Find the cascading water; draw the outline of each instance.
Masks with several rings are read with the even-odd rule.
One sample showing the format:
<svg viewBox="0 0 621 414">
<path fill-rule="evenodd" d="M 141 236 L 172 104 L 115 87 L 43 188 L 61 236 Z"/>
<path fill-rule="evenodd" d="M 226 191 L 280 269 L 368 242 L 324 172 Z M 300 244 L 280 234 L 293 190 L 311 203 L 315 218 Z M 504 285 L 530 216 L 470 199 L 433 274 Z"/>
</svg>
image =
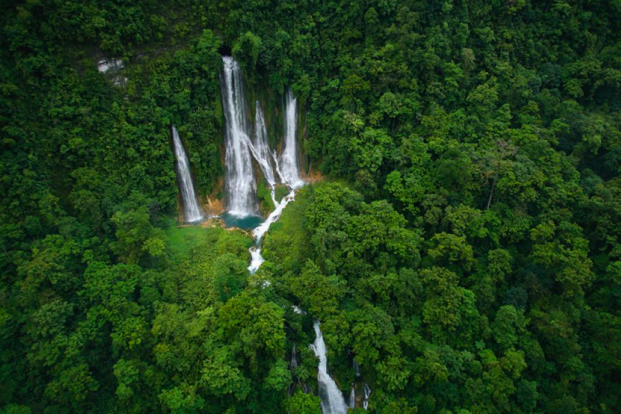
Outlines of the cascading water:
<svg viewBox="0 0 621 414">
<path fill-rule="evenodd" d="M 248 269 L 251 275 L 255 273 L 264 262 L 266 260 L 262 257 L 261 252 L 261 248 L 255 245 L 255 246 L 250 247 L 249 251 L 251 255 L 251 260 L 250 264 L 247 269 Z"/>
<path fill-rule="evenodd" d="M 346 414 L 348 410 L 348 405 L 344 398 L 342 393 L 332 378 L 327 371 L 327 365 L 326 346 L 320 329 L 320 325 L 319 321 L 314 321 L 314 329 L 316 334 L 316 338 L 311 348 L 319 359 L 318 374 L 317 378 L 322 411 L 323 414 Z"/>
<path fill-rule="evenodd" d="M 366 410 L 368 410 L 369 401 L 371 393 L 371 388 L 365 383 L 363 387 L 364 393 L 363 408 Z"/>
<path fill-rule="evenodd" d="M 225 129 L 226 147 L 225 154 L 226 168 L 225 186 L 227 197 L 227 213 L 233 216 L 242 217 L 256 215 L 257 207 L 255 199 L 256 183 L 252 163 L 254 157 L 272 191 L 272 198 L 274 198 L 274 188 L 277 181 L 276 174 L 292 191 L 304 185 L 304 181 L 300 179 L 297 140 L 297 101 L 290 89 L 287 92 L 285 102 L 285 134 L 282 153 L 279 157 L 270 149 L 264 114 L 259 101 L 256 102 L 256 113 L 253 139 L 250 138 L 251 129 L 247 120 L 243 81 L 239 65 L 232 57 L 223 56 L 224 68 L 222 78 L 222 97 L 225 119 Z M 289 203 L 291 194 L 279 203 Z M 280 204 L 275 202 L 277 211 Z M 258 263 L 258 255 L 254 261 Z"/>
<path fill-rule="evenodd" d="M 228 213 L 237 217 L 244 217 L 256 214 L 255 192 L 256 188 L 252 165 L 249 132 L 249 127 L 246 115 L 245 101 L 241 71 L 237 62 L 231 57 L 223 56 L 224 69 L 222 80 L 222 97 L 225 120 L 225 151 L 226 171 L 225 184 L 227 196 Z"/>
<path fill-rule="evenodd" d="M 251 263 L 248 268 L 251 274 L 255 273 L 264 261 L 263 257 L 261 255 L 261 251 L 260 244 L 264 235 L 268 230 L 272 223 L 273 223 L 279 219 L 284 209 L 288 203 L 294 200 L 295 196 L 295 190 L 290 190 L 292 191 L 279 202 L 276 201 L 273 193 L 272 192 L 273 201 L 275 205 L 275 210 L 270 214 L 266 220 L 253 230 L 253 235 L 255 239 L 255 246 L 251 247 L 249 250 L 251 254 Z"/>
<path fill-rule="evenodd" d="M 280 166 L 280 170 L 284 181 L 293 188 L 298 188 L 305 184 L 300 178 L 299 169 L 297 143 L 297 100 L 289 88 L 286 95 L 285 120 L 285 131 L 284 148 L 281 155 Z"/>
<path fill-rule="evenodd" d="M 348 404 L 349 408 L 355 408 L 355 387 L 353 383 L 351 389 L 350 393 L 349 402 Z"/>
<path fill-rule="evenodd" d="M 292 348 L 290 366 L 291 371 L 292 370 L 296 369 L 299 365 L 299 358 L 296 350 L 296 346 L 295 343 L 294 343 Z"/>
<path fill-rule="evenodd" d="M 175 126 L 172 126 L 173 141 L 174 149 L 177 161 L 177 169 L 184 212 L 184 217 L 186 222 L 197 222 L 203 219 L 203 213 L 198 203 L 191 175 L 189 162 L 185 151 L 177 130 Z"/>
<path fill-rule="evenodd" d="M 270 150 L 264 114 L 259 101 L 256 102 L 255 133 L 253 142 L 245 136 L 244 142 L 250 153 L 257 162 L 271 190 L 271 197 L 275 208 L 265 221 L 253 230 L 253 235 L 255 239 L 255 245 L 249 249 L 251 256 L 251 262 L 248 269 L 251 274 L 255 273 L 264 261 L 260 246 L 264 235 L 272 224 L 278 220 L 287 204 L 295 199 L 295 189 L 301 187 L 304 183 L 299 176 L 299 171 L 297 165 L 297 142 L 295 135 L 297 116 L 297 106 L 291 93 L 289 90 L 287 101 L 287 129 L 285 133 L 285 147 L 280 159 Z M 277 181 L 275 171 L 282 181 L 290 190 L 289 194 L 278 202 L 275 196 L 275 186 Z M 287 171 L 286 175 L 281 171 Z"/>
<path fill-rule="evenodd" d="M 353 361 L 353 367 L 355 374 L 356 378 L 359 378 L 361 375 L 360 371 L 360 367 L 357 361 L 354 356 Z"/>
<path fill-rule="evenodd" d="M 259 101 L 256 101 L 255 130 L 254 142 L 252 143 L 251 148 L 253 155 L 257 161 L 269 186 L 273 189 L 276 183 L 276 179 L 274 173 L 274 164 L 277 164 L 275 154 L 270 151 L 267 131 L 264 114 Z"/>
</svg>

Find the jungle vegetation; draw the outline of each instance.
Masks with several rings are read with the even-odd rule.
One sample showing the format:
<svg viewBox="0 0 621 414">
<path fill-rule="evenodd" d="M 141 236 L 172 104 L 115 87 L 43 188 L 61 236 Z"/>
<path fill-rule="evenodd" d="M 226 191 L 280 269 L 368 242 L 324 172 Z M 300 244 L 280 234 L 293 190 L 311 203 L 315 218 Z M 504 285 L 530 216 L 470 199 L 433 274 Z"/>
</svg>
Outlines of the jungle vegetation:
<svg viewBox="0 0 621 414">
<path fill-rule="evenodd" d="M 353 381 L 352 354 L 373 391 L 368 410 L 379 413 L 621 413 L 621 2 L 617 0 L 233 0 L 225 1 L 179 0 L 5 0 L 0 7 L 0 413 L 320 413 L 318 397 L 290 387 L 294 380 L 314 384 L 317 361 L 307 345 L 313 341 L 312 319 L 321 319 L 332 373 L 344 390 Z M 177 227 L 177 191 L 170 128 L 175 123 L 184 139 L 200 195 L 217 194 L 222 176 L 222 115 L 219 78 L 222 54 L 232 54 L 241 63 L 249 89 L 281 94 L 291 86 L 305 114 L 307 131 L 302 140 L 306 165 L 326 179 L 303 188 L 265 238 L 263 268 L 250 278 L 248 271 L 250 236 L 223 228 Z M 101 58 L 123 59 L 124 68 L 104 75 L 96 67 Z M 301 355 L 301 365 L 291 372 L 288 362 L 294 342 Z M 308 314 L 296 314 L 290 305 L 301 306 Z"/>
</svg>

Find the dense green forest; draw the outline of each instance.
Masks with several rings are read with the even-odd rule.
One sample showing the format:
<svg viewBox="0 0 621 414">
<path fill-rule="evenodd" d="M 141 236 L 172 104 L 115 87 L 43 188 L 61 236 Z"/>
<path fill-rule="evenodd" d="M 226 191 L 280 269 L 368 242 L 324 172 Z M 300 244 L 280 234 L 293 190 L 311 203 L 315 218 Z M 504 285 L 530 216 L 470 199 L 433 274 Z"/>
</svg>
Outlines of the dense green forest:
<svg viewBox="0 0 621 414">
<path fill-rule="evenodd" d="M 231 0 L 223 2 L 194 0 L 4 0 L 0 12 L 0 413 L 320 413 L 319 397 L 300 384 L 316 389 L 317 360 L 308 346 L 314 341 L 313 320 L 321 320 L 332 375 L 345 392 L 354 380 L 353 355 L 372 390 L 368 411 L 380 413 L 621 413 L 621 0 Z M 247 85 L 281 94 L 291 86 L 305 116 L 304 164 L 324 180 L 305 186 L 265 236 L 265 264 L 251 277 L 248 272 L 250 235 L 229 229 L 177 226 L 178 192 L 170 127 L 175 124 L 185 141 L 199 194 L 220 196 L 223 175 L 222 54 L 232 54 L 242 67 Z M 97 65 L 102 58 L 123 59 L 123 69 L 100 74 Z M 289 370 L 293 344 L 300 353 L 300 365 Z"/>
</svg>

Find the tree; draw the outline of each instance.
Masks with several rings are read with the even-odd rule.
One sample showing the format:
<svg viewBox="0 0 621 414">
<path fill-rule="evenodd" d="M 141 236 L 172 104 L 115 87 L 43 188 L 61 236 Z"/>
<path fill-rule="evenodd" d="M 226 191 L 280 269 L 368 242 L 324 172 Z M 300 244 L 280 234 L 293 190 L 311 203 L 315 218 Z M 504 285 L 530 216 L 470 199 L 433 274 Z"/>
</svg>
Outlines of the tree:
<svg viewBox="0 0 621 414">
<path fill-rule="evenodd" d="M 291 397 L 286 400 L 285 405 L 287 409 L 293 414 L 321 414 L 320 401 L 319 397 L 299 391 Z"/>
<path fill-rule="evenodd" d="M 262 42 L 260 38 L 251 32 L 249 31 L 238 38 L 233 47 L 233 54 L 239 62 L 241 62 L 246 74 L 251 74 L 254 70 L 256 66 Z"/>
</svg>

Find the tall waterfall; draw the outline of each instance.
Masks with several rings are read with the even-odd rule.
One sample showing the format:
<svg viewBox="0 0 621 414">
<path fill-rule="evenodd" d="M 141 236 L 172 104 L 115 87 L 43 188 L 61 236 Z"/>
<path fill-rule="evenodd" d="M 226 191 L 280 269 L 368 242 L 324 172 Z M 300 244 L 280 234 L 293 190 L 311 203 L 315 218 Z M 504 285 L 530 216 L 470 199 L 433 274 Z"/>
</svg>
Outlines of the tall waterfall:
<svg viewBox="0 0 621 414">
<path fill-rule="evenodd" d="M 320 329 L 320 325 L 319 321 L 315 321 L 314 328 L 316 334 L 316 338 L 311 348 L 319 359 L 318 376 L 318 381 L 319 395 L 321 399 L 322 414 L 346 414 L 348 410 L 348 405 L 344 398 L 342 393 L 332 378 L 327 371 L 327 367 L 326 346 Z"/>
<path fill-rule="evenodd" d="M 352 385 L 349 398 L 348 406 L 351 408 L 355 408 L 355 397 L 356 399 L 355 392 L 355 387 L 353 383 Z"/>
<path fill-rule="evenodd" d="M 255 192 L 256 188 L 252 165 L 249 132 L 250 130 L 246 115 L 246 110 L 241 71 L 237 62 L 231 57 L 224 56 L 223 60 L 224 64 L 223 78 L 221 83 L 223 107 L 225 118 L 225 174 L 225 186 L 227 195 L 228 211 L 231 215 L 242 217 L 256 214 Z"/>
<path fill-rule="evenodd" d="M 259 101 L 256 101 L 254 136 L 247 120 L 242 74 L 238 63 L 231 57 L 223 57 L 224 69 L 222 79 L 222 96 L 225 118 L 226 171 L 225 184 L 228 202 L 227 209 L 229 214 L 239 217 L 244 217 L 258 214 L 255 199 L 256 184 L 253 168 L 253 158 L 260 168 L 270 188 L 275 209 L 264 222 L 254 229 L 255 245 L 250 248 L 251 262 L 248 268 L 251 274 L 257 271 L 263 262 L 260 245 L 263 237 L 272 223 L 278 220 L 284 208 L 295 196 L 295 189 L 305 184 L 299 176 L 296 133 L 297 113 L 297 102 L 292 93 L 288 91 L 286 101 L 286 126 L 284 148 L 280 157 L 270 149 L 265 117 Z M 279 202 L 275 199 L 275 185 L 279 182 L 286 184 L 291 192 Z"/>
<path fill-rule="evenodd" d="M 364 393 L 363 408 L 366 410 L 368 410 L 369 400 L 371 392 L 371 388 L 365 383 L 363 386 Z"/>
<path fill-rule="evenodd" d="M 177 169 L 183 205 L 185 221 L 188 222 L 196 222 L 203 219 L 203 213 L 198 203 L 191 175 L 189 162 L 185 151 L 177 130 L 175 126 L 172 127 L 174 150 L 177 161 Z"/>
<path fill-rule="evenodd" d="M 266 219 L 266 220 L 253 230 L 253 235 L 255 239 L 255 246 L 250 248 L 251 258 L 251 262 L 248 268 L 249 272 L 253 275 L 259 268 L 264 261 L 261 253 L 261 249 L 260 245 L 264 235 L 272 224 L 278 220 L 287 204 L 295 199 L 295 188 L 302 186 L 305 183 L 298 177 L 297 172 L 291 173 L 291 177 L 297 187 L 291 184 L 291 181 L 287 180 L 281 171 L 276 153 L 270 151 L 267 136 L 263 112 L 259 103 L 257 100 L 256 107 L 255 138 L 254 143 L 249 142 L 249 147 L 253 155 L 257 161 L 263 173 L 266 180 L 271 188 L 271 195 L 275 208 Z M 274 170 L 290 190 L 289 194 L 278 202 L 275 196 L 275 189 L 276 179 L 274 174 Z M 293 141 L 294 152 L 298 152 L 295 148 L 296 142 Z"/>
<path fill-rule="evenodd" d="M 269 184 L 272 189 L 276 183 L 276 180 L 274 172 L 275 169 L 278 165 L 277 159 L 275 153 L 270 150 L 267 131 L 264 114 L 259 101 L 256 101 L 255 129 L 255 133 L 253 145 L 251 147 L 253 154 L 259 165 L 268 184 Z M 276 169 L 278 173 L 279 171 L 278 167 Z"/>
<path fill-rule="evenodd" d="M 297 141 L 297 100 L 293 95 L 292 91 L 289 89 L 286 96 L 285 123 L 286 128 L 284 142 L 284 148 L 281 156 L 280 169 L 283 176 L 283 180 L 293 188 L 300 188 L 304 183 L 300 178 L 299 169 Z"/>
<path fill-rule="evenodd" d="M 293 190 L 305 185 L 300 177 L 297 138 L 297 101 L 290 89 L 287 92 L 285 102 L 285 131 L 282 151 L 279 158 L 270 148 L 264 114 L 259 101 L 256 102 L 256 110 L 254 134 L 248 121 L 242 74 L 239 65 L 232 57 L 223 56 L 224 67 L 221 84 L 223 105 L 225 118 L 225 168 L 226 172 L 225 185 L 227 196 L 227 212 L 239 218 L 257 214 L 257 204 L 255 200 L 256 184 L 253 168 L 253 159 L 256 161 L 272 191 L 272 195 L 274 199 L 274 187 L 279 180 Z"/>
<path fill-rule="evenodd" d="M 356 378 L 358 378 L 361 376 L 360 367 L 355 357 L 353 359 L 353 367 L 355 374 Z"/>
</svg>

